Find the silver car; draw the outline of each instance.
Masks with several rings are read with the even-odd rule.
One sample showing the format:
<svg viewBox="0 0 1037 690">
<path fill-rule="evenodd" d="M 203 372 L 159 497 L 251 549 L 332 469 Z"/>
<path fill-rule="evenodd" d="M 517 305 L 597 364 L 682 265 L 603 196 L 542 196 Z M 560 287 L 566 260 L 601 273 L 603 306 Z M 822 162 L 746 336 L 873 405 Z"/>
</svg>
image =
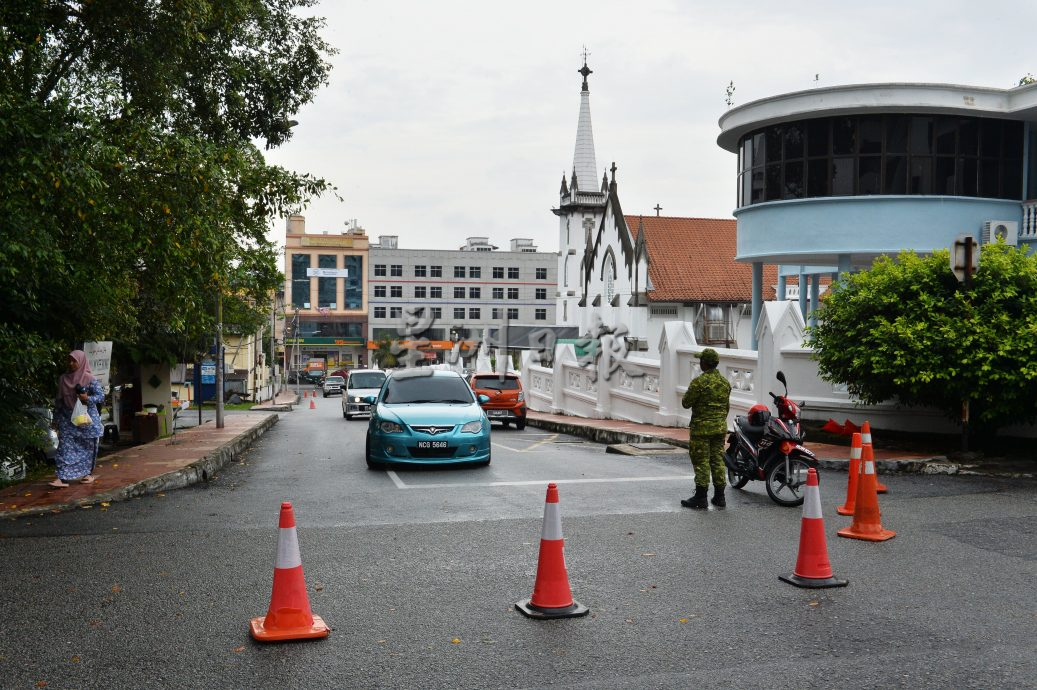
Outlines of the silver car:
<svg viewBox="0 0 1037 690">
<path fill-rule="evenodd" d="M 349 372 L 343 392 L 342 399 L 342 407 L 343 417 L 348 420 L 356 416 L 369 416 L 371 412 L 370 405 L 364 402 L 363 398 L 370 396 L 377 396 L 382 385 L 386 378 L 386 373 L 380 370 L 368 369 L 357 369 Z"/>
<path fill-rule="evenodd" d="M 325 399 L 330 395 L 340 394 L 342 392 L 345 381 L 342 376 L 327 376 L 324 380 L 322 386 L 322 395 Z"/>
</svg>

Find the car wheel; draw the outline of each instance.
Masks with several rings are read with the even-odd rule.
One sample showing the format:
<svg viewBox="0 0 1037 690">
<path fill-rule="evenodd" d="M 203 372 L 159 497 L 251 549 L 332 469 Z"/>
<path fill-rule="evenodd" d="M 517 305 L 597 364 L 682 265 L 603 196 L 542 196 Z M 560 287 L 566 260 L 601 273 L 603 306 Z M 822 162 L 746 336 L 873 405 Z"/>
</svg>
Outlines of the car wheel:
<svg viewBox="0 0 1037 690">
<path fill-rule="evenodd" d="M 508 428 L 509 426 L 509 422 L 507 421 L 502 421 L 502 428 Z"/>
<path fill-rule="evenodd" d="M 380 470 L 384 468 L 383 464 L 379 462 L 372 460 L 370 456 L 370 442 L 368 437 L 365 441 L 365 455 L 366 463 L 369 469 L 374 470 Z"/>
<path fill-rule="evenodd" d="M 524 430 L 526 427 L 526 421 L 523 417 L 523 419 L 516 421 L 516 429 L 520 431 Z"/>
<path fill-rule="evenodd" d="M 343 416 L 347 421 L 350 420 L 350 416 L 344 409 L 343 411 Z"/>
</svg>

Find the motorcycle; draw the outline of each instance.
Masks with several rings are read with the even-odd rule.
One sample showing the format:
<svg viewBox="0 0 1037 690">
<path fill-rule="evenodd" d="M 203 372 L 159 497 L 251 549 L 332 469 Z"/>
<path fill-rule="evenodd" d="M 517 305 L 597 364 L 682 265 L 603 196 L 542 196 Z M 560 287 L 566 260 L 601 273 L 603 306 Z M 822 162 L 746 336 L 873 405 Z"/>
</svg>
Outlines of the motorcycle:
<svg viewBox="0 0 1037 690">
<path fill-rule="evenodd" d="M 739 490 L 752 480 L 764 480 L 768 496 L 781 506 L 797 506 L 803 503 L 808 469 L 818 467 L 816 455 L 802 445 L 805 435 L 800 424 L 800 405 L 788 398 L 787 382 L 784 373 L 778 370 L 776 378 L 786 387 L 784 396 L 769 392 L 779 416 L 773 417 L 765 405 L 754 405 L 747 416 L 736 416 L 734 429 L 730 434 L 724 456 L 729 484 Z"/>
</svg>

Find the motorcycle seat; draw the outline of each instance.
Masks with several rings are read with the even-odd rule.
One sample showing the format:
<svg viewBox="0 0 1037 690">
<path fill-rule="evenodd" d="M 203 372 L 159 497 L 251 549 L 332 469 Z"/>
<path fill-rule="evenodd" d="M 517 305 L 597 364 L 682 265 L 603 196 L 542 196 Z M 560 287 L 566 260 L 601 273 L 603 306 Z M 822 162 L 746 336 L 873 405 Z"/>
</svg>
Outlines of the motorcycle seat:
<svg viewBox="0 0 1037 690">
<path fill-rule="evenodd" d="M 735 422 L 747 437 L 754 441 L 759 440 L 763 436 L 766 425 L 754 425 L 750 424 L 746 416 L 736 416 Z"/>
</svg>

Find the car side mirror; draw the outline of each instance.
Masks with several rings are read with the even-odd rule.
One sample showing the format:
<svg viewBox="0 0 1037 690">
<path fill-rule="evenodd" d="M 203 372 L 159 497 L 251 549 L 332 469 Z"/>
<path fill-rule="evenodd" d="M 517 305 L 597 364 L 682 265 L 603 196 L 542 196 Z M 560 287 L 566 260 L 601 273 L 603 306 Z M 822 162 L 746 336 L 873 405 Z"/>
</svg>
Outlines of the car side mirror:
<svg viewBox="0 0 1037 690">
<path fill-rule="evenodd" d="M 373 396 L 369 395 L 362 398 L 362 402 L 369 405 L 374 405 L 376 400 L 376 396 Z"/>
<path fill-rule="evenodd" d="M 490 402 L 490 397 L 484 394 L 479 394 L 478 397 L 478 401 L 481 405 Z"/>
</svg>

